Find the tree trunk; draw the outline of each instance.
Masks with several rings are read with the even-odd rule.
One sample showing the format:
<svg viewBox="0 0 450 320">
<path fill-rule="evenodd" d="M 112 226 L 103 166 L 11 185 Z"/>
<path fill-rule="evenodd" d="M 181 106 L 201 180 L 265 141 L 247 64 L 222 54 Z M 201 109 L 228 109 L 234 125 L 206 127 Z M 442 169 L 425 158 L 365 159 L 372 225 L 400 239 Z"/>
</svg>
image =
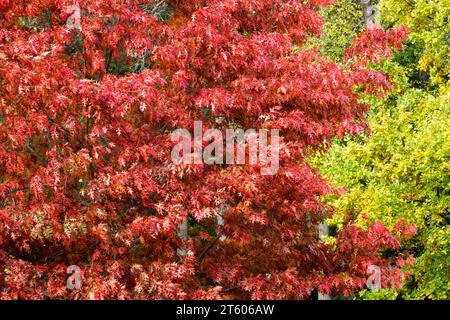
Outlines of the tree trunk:
<svg viewBox="0 0 450 320">
<path fill-rule="evenodd" d="M 360 0 L 360 4 L 364 14 L 363 19 L 364 17 L 364 22 L 367 27 L 372 28 L 376 25 L 377 21 L 378 9 L 378 7 L 374 5 L 371 5 L 371 1 L 369 0 Z"/>
<path fill-rule="evenodd" d="M 320 239 L 323 241 L 325 237 L 329 235 L 329 231 L 328 224 L 325 222 L 324 222 L 318 226 L 319 234 Z M 331 300 L 331 298 L 329 295 L 319 292 L 318 295 L 318 300 Z"/>
<path fill-rule="evenodd" d="M 187 253 L 187 251 L 185 245 L 188 239 L 188 221 L 187 216 L 185 220 L 183 223 L 182 223 L 178 225 L 178 229 L 177 234 L 180 239 L 182 239 L 183 243 L 183 245 L 182 247 L 177 249 L 177 253 L 182 257 L 185 257 Z"/>
</svg>

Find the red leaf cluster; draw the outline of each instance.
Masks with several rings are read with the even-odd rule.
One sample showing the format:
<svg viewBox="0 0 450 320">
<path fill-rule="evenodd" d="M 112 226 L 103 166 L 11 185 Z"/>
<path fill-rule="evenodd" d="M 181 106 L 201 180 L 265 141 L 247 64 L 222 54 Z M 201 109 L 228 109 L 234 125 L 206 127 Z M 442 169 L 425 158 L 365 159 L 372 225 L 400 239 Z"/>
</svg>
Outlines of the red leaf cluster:
<svg viewBox="0 0 450 320">
<path fill-rule="evenodd" d="M 386 76 L 367 68 L 366 59 L 376 60 L 387 55 L 390 47 L 398 47 L 397 31 L 368 31 L 348 52 L 357 61 L 347 67 L 337 66 L 312 49 L 294 53 L 293 46 L 301 47 L 310 37 L 319 36 L 322 22 L 317 10 L 330 0 L 249 0 L 167 1 L 173 12 L 169 21 L 161 21 L 144 11 L 142 4 L 152 6 L 152 0 L 78 0 L 81 11 L 81 29 L 71 29 L 66 24 L 72 0 L 0 0 L 0 298 L 141 299 L 224 298 L 228 288 L 239 288 L 239 298 L 308 298 L 314 289 L 335 295 L 349 295 L 365 286 L 367 264 L 379 265 L 387 281 L 400 273 L 382 253 L 382 249 L 399 250 L 399 241 L 378 224 L 366 231 L 352 226 L 339 235 L 335 247 L 319 241 L 317 226 L 329 211 L 318 198 L 330 191 L 327 184 L 307 162 L 308 151 L 333 137 L 364 130 L 366 105 L 359 103 L 356 85 L 373 94 L 387 88 Z M 176 165 L 171 162 L 171 132 L 178 128 L 192 129 L 195 120 L 224 131 L 227 127 L 280 129 L 281 135 L 280 173 L 276 176 L 261 176 L 256 166 Z M 66 268 L 77 264 L 82 270 L 82 289 L 73 291 L 66 289 Z M 189 237 L 185 244 L 177 235 L 178 225 L 189 218 Z M 188 252 L 184 257 L 176 253 L 181 246 Z M 223 218 L 223 224 L 217 224 L 217 214 Z M 219 125 L 215 118 L 219 116 L 225 119 Z"/>
</svg>

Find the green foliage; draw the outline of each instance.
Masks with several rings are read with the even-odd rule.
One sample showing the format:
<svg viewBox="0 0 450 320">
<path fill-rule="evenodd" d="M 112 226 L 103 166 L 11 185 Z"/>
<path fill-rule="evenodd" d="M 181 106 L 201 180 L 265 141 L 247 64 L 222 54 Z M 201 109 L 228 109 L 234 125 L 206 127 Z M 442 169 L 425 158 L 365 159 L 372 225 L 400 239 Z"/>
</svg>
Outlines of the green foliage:
<svg viewBox="0 0 450 320">
<path fill-rule="evenodd" d="M 329 223 L 342 228 L 349 215 L 359 224 L 365 226 L 371 221 L 380 221 L 392 229 L 400 219 L 413 224 L 418 228 L 417 236 L 403 246 L 417 257 L 417 263 L 412 269 L 413 277 L 403 293 L 403 297 L 445 299 L 449 298 L 449 284 L 450 256 L 448 251 L 450 242 L 449 212 L 450 196 L 450 106 L 450 91 L 446 88 L 441 94 L 433 95 L 418 89 L 409 89 L 397 99 L 388 100 L 378 105 L 378 111 L 371 118 L 370 123 L 372 130 L 371 136 L 347 137 L 344 142 L 336 142 L 328 155 L 320 159 L 321 172 L 337 185 L 344 186 L 349 193 L 332 199 L 333 204 L 340 210 Z M 412 286 L 414 290 L 407 290 L 408 286 Z"/>
<path fill-rule="evenodd" d="M 412 43 L 423 50 L 419 63 L 419 69 L 430 73 L 433 82 L 438 84 L 447 82 L 450 70 L 449 51 L 449 45 L 450 25 L 448 19 L 450 15 L 450 0 L 406 0 L 381 0 L 382 17 L 385 25 L 392 26 L 407 24 L 411 30 L 410 38 Z"/>
<path fill-rule="evenodd" d="M 398 295 L 397 291 L 393 289 L 380 289 L 382 290 L 377 290 L 373 291 L 367 290 L 360 292 L 358 299 L 369 300 L 393 300 L 397 299 Z"/>
<path fill-rule="evenodd" d="M 314 40 L 316 45 L 318 45 L 322 53 L 330 58 L 334 61 L 339 62 L 344 54 L 347 47 L 351 44 L 353 39 L 362 29 L 364 25 L 363 18 L 363 14 L 358 0 L 337 0 L 335 4 L 329 6 L 322 10 L 322 15 L 325 21 L 326 21 L 323 27 L 323 36 L 318 40 Z"/>
<path fill-rule="evenodd" d="M 349 220 L 366 227 L 373 221 L 380 221 L 391 229 L 401 220 L 416 225 L 417 234 L 404 244 L 404 251 L 415 255 L 416 264 L 409 268 L 412 275 L 401 290 L 386 289 L 374 292 L 362 291 L 358 298 L 367 299 L 450 299 L 450 226 L 450 87 L 448 83 L 448 19 L 450 4 L 448 0 L 438 1 L 414 1 L 382 0 L 381 4 L 383 23 L 386 27 L 408 23 L 411 35 L 403 51 L 397 53 L 392 61 L 384 61 L 380 68 L 389 74 L 395 86 L 391 94 L 385 100 L 367 99 L 372 108 L 369 116 L 370 134 L 348 136 L 343 140 L 336 140 L 328 154 L 320 156 L 312 161 L 334 185 L 345 188 L 346 194 L 333 196 L 328 199 L 337 209 L 337 213 L 328 223 L 341 229 Z M 340 21 L 327 30 L 339 30 Z M 332 51 L 327 51 L 330 57 L 335 60 L 337 55 Z M 340 42 L 340 34 L 335 39 Z"/>
</svg>

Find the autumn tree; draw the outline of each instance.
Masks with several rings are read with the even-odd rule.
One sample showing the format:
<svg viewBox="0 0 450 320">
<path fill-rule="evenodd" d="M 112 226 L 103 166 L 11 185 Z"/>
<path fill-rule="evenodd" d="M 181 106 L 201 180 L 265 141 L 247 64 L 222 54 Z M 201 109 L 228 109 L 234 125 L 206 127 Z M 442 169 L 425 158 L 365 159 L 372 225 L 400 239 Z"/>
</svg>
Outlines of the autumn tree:
<svg viewBox="0 0 450 320">
<path fill-rule="evenodd" d="M 331 190 L 325 181 L 306 161 L 309 153 L 334 137 L 364 131 L 367 105 L 359 100 L 362 94 L 380 95 L 390 87 L 385 75 L 368 67 L 400 47 L 406 29 L 366 30 L 348 51 L 346 66 L 339 66 L 304 45 L 310 38 L 320 36 L 323 20 L 317 12 L 331 0 L 268 0 L 138 1 L 0 0 L 0 271 L 0 298 L 143 299 L 225 298 L 230 292 L 235 297 L 308 299 L 314 290 L 335 295 L 350 295 L 365 286 L 369 264 L 381 267 L 383 286 L 400 287 L 404 276 L 397 266 L 411 261 L 400 253 L 400 237 L 409 235 L 407 226 L 399 225 L 390 232 L 378 222 L 365 229 L 350 225 L 339 233 L 333 245 L 321 242 L 316 226 L 332 212 L 319 198 Z M 176 165 L 171 160 L 171 131 L 182 127 L 191 130 L 198 119 L 208 128 L 277 129 L 281 130 L 280 171 L 276 176 L 261 176 L 260 165 Z M 69 265 L 80 266 L 83 284 L 79 291 L 66 289 L 67 269 Z M 177 234 L 178 226 L 187 220 L 188 238 L 182 240 Z M 182 246 L 187 254 L 177 254 Z M 217 224 L 218 215 L 224 223 Z"/>
</svg>

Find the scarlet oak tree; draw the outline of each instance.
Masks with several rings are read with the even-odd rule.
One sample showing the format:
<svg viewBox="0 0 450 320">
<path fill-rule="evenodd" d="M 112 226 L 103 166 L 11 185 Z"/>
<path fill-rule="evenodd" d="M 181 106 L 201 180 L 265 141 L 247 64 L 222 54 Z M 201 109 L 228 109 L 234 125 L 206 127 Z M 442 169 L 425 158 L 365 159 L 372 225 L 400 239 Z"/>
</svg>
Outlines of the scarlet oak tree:
<svg viewBox="0 0 450 320">
<path fill-rule="evenodd" d="M 309 298 L 314 289 L 334 295 L 349 295 L 365 286 L 367 265 L 375 264 L 381 267 L 383 285 L 400 286 L 403 275 L 385 251 L 393 251 L 399 261 L 400 238 L 407 228 L 400 225 L 397 234 L 391 234 L 378 222 L 366 231 L 351 225 L 339 234 L 334 245 L 320 242 L 316 226 L 331 212 L 318 198 L 330 191 L 327 184 L 307 162 L 308 153 L 333 137 L 364 130 L 366 105 L 357 102 L 362 93 L 379 94 L 389 87 L 384 75 L 368 68 L 368 62 L 388 56 L 390 48 L 399 48 L 406 30 L 367 30 L 347 53 L 348 63 L 344 68 L 328 61 L 315 50 L 302 49 L 309 38 L 319 36 L 322 23 L 317 11 L 331 0 L 291 0 L 167 1 L 169 12 L 164 19 L 154 15 L 155 5 L 151 0 L 91 1 L 81 0 L 76 3 L 81 10 L 81 28 L 70 28 L 67 23 L 72 0 L 0 0 L 0 272 L 0 298 L 145 299 L 224 298 L 233 287 L 234 297 L 296 299 Z M 280 171 L 277 176 L 261 176 L 259 165 L 228 166 L 222 165 L 174 165 L 169 157 L 173 146 L 169 133 L 178 128 L 192 129 L 197 119 L 210 128 L 275 128 L 281 130 Z M 82 270 L 82 289 L 71 291 L 66 288 L 67 268 L 77 264 Z M 177 227 L 188 218 L 188 239 L 185 243 L 177 235 Z M 186 256 L 177 255 L 177 248 L 187 249 Z M 223 224 L 217 225 L 217 214 L 223 218 Z"/>
</svg>

